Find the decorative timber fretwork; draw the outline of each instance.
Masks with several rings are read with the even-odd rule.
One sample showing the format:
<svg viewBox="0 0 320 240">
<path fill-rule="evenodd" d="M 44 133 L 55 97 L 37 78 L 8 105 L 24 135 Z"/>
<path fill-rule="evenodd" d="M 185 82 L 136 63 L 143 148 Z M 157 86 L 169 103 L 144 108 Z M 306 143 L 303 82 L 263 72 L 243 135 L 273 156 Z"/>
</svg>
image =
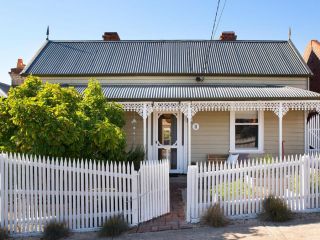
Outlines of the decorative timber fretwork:
<svg viewBox="0 0 320 240">
<path fill-rule="evenodd" d="M 120 104 L 122 104 L 124 110 L 127 111 L 134 111 L 138 113 L 141 117 L 148 117 L 152 112 L 154 108 L 153 109 L 153 104 L 150 102 L 120 102 Z"/>
<path fill-rule="evenodd" d="M 315 110 L 320 113 L 320 101 L 316 100 L 296 100 L 294 101 L 251 101 L 253 102 L 245 101 L 209 101 L 203 102 L 199 101 L 189 102 L 126 102 L 119 103 L 122 104 L 125 111 L 136 111 L 139 115 L 143 117 L 147 117 L 154 111 L 180 111 L 188 117 L 193 117 L 197 112 L 202 111 L 248 111 L 252 110 L 269 111 L 273 111 L 278 117 L 282 117 L 290 110 Z"/>
</svg>

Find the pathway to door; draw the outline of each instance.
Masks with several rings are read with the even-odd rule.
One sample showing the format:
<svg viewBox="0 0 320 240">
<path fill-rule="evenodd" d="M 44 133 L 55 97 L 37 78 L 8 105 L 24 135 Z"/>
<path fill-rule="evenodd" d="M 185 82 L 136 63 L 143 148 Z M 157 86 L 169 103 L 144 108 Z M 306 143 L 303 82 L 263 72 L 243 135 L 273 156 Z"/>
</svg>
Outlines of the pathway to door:
<svg viewBox="0 0 320 240">
<path fill-rule="evenodd" d="M 193 227 L 192 224 L 188 224 L 185 220 L 186 220 L 185 213 L 185 206 L 186 196 L 185 197 L 182 195 L 186 195 L 187 181 L 186 175 L 182 175 L 178 176 L 174 176 L 170 177 L 170 213 L 158 218 L 149 221 L 141 224 L 130 232 L 149 232 L 169 230 L 173 230 L 191 228 Z"/>
</svg>

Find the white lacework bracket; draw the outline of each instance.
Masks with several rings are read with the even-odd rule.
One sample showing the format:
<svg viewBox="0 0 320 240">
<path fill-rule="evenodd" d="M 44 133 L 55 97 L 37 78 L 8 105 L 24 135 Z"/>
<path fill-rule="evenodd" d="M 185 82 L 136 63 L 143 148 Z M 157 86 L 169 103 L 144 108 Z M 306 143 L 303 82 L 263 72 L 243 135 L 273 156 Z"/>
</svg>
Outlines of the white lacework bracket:
<svg viewBox="0 0 320 240">
<path fill-rule="evenodd" d="M 124 110 L 127 111 L 133 111 L 138 113 L 141 117 L 146 118 L 152 113 L 153 109 L 152 103 L 150 102 L 151 103 L 135 102 L 123 102 L 119 104 L 122 104 Z"/>
</svg>

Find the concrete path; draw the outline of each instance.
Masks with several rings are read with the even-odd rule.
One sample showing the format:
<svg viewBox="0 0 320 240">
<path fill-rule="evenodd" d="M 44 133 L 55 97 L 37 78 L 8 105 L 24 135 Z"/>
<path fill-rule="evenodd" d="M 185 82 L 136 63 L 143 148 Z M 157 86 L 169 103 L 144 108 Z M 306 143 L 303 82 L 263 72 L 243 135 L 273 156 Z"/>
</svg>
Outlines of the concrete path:
<svg viewBox="0 0 320 240">
<path fill-rule="evenodd" d="M 263 222 L 256 220 L 236 221 L 227 227 L 221 228 L 199 227 L 201 226 L 196 225 L 191 229 L 177 230 L 154 232 L 140 233 L 126 234 L 114 239 L 125 240 L 134 240 L 138 239 L 145 240 L 149 239 L 156 240 L 164 239 L 167 240 L 207 240 L 211 239 L 224 240 L 237 240 L 241 239 L 256 240 L 270 240 L 268 239 L 277 240 L 305 240 L 303 239 L 312 240 L 320 240 L 320 213 L 316 214 L 305 214 L 287 223 L 279 224 L 275 224 Z M 87 233 L 85 234 L 75 234 L 67 239 L 72 240 L 78 239 L 81 240 L 88 240 L 97 239 L 96 233 Z"/>
</svg>

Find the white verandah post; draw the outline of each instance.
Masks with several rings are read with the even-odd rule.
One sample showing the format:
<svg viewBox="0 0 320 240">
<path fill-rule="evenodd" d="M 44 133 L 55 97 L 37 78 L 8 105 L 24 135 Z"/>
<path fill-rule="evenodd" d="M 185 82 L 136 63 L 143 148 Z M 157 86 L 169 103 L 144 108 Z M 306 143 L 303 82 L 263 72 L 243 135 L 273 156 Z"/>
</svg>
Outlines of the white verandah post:
<svg viewBox="0 0 320 240">
<path fill-rule="evenodd" d="M 283 135 L 282 137 L 283 131 L 283 114 L 282 103 L 280 103 L 279 106 L 279 116 L 278 114 L 279 122 L 279 128 L 278 126 L 279 134 L 279 159 L 282 159 L 282 154 L 283 150 L 282 147 Z"/>
<path fill-rule="evenodd" d="M 279 158 L 281 161 L 283 154 L 283 117 L 287 112 L 290 109 L 283 107 L 283 103 L 281 102 L 280 102 L 278 108 L 275 112 L 279 119 L 278 124 L 278 140 L 279 154 Z"/>
<path fill-rule="evenodd" d="M 143 146 L 145 153 L 145 161 L 147 158 L 147 129 L 146 131 L 147 127 L 146 128 L 147 124 L 147 107 L 145 102 L 143 105 L 142 118 L 143 116 Z"/>
<path fill-rule="evenodd" d="M 191 103 L 188 103 L 187 115 L 188 121 L 188 165 L 191 165 L 191 126 L 192 118 L 191 107 Z"/>
</svg>

